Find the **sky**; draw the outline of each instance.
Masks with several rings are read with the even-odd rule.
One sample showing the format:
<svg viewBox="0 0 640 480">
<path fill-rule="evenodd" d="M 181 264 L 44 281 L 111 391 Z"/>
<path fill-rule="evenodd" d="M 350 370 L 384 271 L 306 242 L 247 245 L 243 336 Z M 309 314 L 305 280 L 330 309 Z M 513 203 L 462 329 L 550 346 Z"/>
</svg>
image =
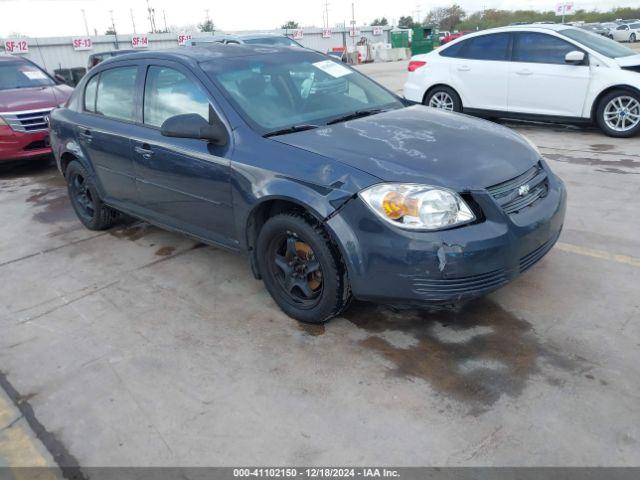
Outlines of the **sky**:
<svg viewBox="0 0 640 480">
<path fill-rule="evenodd" d="M 111 22 L 110 16 L 112 11 L 118 33 L 133 33 L 131 10 L 138 34 L 149 31 L 146 0 L 0 0 L 0 38 L 17 34 L 42 37 L 53 36 L 74 36 L 85 35 L 85 26 L 82 13 L 84 8 L 90 33 L 104 34 Z M 163 11 L 169 27 L 194 27 L 205 19 L 207 10 L 217 29 L 224 31 L 243 30 L 267 30 L 277 28 L 288 20 L 295 20 L 303 26 L 323 26 L 323 0 L 149 0 L 156 13 L 156 27 L 164 28 Z M 433 7 L 451 5 L 450 1 L 390 0 L 355 0 L 355 17 L 358 24 L 369 24 L 374 18 L 385 16 L 391 21 L 405 15 L 423 16 Z M 466 11 L 471 12 L 488 8 L 553 10 L 558 0 L 456 0 Z M 575 8 L 607 10 L 619 6 L 637 7 L 640 0 L 574 0 Z M 351 20 L 351 0 L 326 0 L 329 4 L 329 26 Z"/>
</svg>

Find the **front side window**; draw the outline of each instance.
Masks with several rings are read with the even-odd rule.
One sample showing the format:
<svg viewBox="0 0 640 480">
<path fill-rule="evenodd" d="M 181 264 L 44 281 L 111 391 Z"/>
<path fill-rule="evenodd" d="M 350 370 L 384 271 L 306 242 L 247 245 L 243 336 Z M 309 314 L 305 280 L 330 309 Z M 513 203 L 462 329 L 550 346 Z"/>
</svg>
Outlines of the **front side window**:
<svg viewBox="0 0 640 480">
<path fill-rule="evenodd" d="M 484 60 L 503 61 L 507 60 L 510 36 L 510 33 L 501 33 L 497 34 L 485 35 L 470 39 L 469 44 L 463 53 L 463 57 L 469 59 Z"/>
<path fill-rule="evenodd" d="M 618 58 L 635 55 L 637 52 L 617 42 L 607 38 L 577 29 L 568 29 L 557 32 L 597 52 L 610 58 Z"/>
<path fill-rule="evenodd" d="M 4 62 L 0 63 L 0 90 L 32 88 L 55 85 L 55 83 L 46 73 L 36 66 L 23 60 L 22 62 Z"/>
<path fill-rule="evenodd" d="M 627 25 L 623 25 L 621 26 L 620 26 L 616 29 L 619 30 L 628 30 L 629 27 Z"/>
<path fill-rule="evenodd" d="M 165 120 L 176 115 L 187 114 L 198 114 L 208 121 L 209 115 L 209 102 L 207 97 L 199 86 L 180 72 L 171 68 L 155 66 L 151 66 L 148 70 L 145 86 L 144 101 L 144 123 L 151 126 L 160 127 Z"/>
<path fill-rule="evenodd" d="M 135 91 L 138 68 L 137 66 L 115 68 L 101 72 L 97 90 L 96 107 L 96 112 L 105 116 L 120 120 L 131 121 L 135 121 Z"/>
<path fill-rule="evenodd" d="M 536 63 L 557 64 L 565 64 L 565 57 L 568 52 L 579 50 L 576 46 L 550 35 L 538 33 L 527 32 L 517 34 L 514 50 L 513 61 L 518 62 Z"/>
<path fill-rule="evenodd" d="M 203 65 L 205 72 L 218 84 L 225 95 L 254 127 L 265 132 L 301 124 L 322 125 L 338 117 L 365 110 L 400 108 L 404 105 L 394 95 L 359 73 L 323 56 L 304 52 L 231 58 L 209 62 Z"/>
</svg>

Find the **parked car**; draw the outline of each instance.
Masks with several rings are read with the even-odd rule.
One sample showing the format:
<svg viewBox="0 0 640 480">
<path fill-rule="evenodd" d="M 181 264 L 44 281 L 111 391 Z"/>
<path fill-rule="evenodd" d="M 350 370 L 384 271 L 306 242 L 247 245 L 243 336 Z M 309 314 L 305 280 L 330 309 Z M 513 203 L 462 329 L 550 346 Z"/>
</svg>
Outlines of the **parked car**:
<svg viewBox="0 0 640 480">
<path fill-rule="evenodd" d="M 469 32 L 457 32 L 455 33 L 451 33 L 441 38 L 440 41 L 441 45 L 446 44 L 463 36 L 467 34 Z"/>
<path fill-rule="evenodd" d="M 89 70 L 108 58 L 131 53 L 136 52 L 136 50 L 130 49 L 126 49 L 124 50 L 116 50 L 91 54 L 88 59 L 87 70 Z"/>
<path fill-rule="evenodd" d="M 585 24 L 580 27 L 590 32 L 607 37 L 611 38 L 611 27 L 604 24 L 596 23 L 591 24 Z M 614 29 L 617 25 L 613 27 Z"/>
<path fill-rule="evenodd" d="M 630 137 L 640 132 L 640 54 L 618 43 L 578 28 L 561 25 L 540 26 L 506 27 L 475 33 L 428 54 L 414 56 L 409 64 L 409 72 L 404 92 L 406 98 L 433 107 L 491 117 L 521 118 L 568 122 L 596 122 L 607 135 L 618 137 Z"/>
<path fill-rule="evenodd" d="M 223 34 L 210 37 L 195 38 L 190 41 L 190 46 L 201 46 L 212 43 L 235 44 L 267 45 L 274 46 L 286 46 L 304 48 L 302 45 L 291 38 L 287 36 L 269 33 L 265 33 L 263 34 L 249 34 L 243 35 Z"/>
<path fill-rule="evenodd" d="M 512 130 L 485 121 L 412 105 L 353 69 L 310 50 L 275 47 L 268 51 L 252 45 L 216 45 L 117 57 L 98 65 L 81 81 L 67 107 L 53 111 L 51 121 L 52 144 L 59 167 L 66 180 L 72 204 L 81 222 L 92 230 L 109 228 L 116 210 L 248 256 L 254 272 L 286 314 L 305 322 L 323 322 L 343 312 L 352 297 L 388 303 L 412 304 L 451 303 L 480 295 L 502 286 L 541 259 L 555 243 L 564 222 L 566 189 L 532 144 Z M 314 82 L 345 81 L 348 88 L 341 90 L 312 89 Z"/>
<path fill-rule="evenodd" d="M 31 61 L 20 57 L 0 55 L 0 161 L 30 159 L 50 155 L 51 151 L 49 140 L 47 119 L 52 109 L 65 103 L 73 90 L 55 79 Z"/>
<path fill-rule="evenodd" d="M 640 22 L 636 23 L 622 24 L 617 27 L 611 31 L 614 40 L 622 42 L 627 42 L 634 43 L 640 39 Z"/>
</svg>

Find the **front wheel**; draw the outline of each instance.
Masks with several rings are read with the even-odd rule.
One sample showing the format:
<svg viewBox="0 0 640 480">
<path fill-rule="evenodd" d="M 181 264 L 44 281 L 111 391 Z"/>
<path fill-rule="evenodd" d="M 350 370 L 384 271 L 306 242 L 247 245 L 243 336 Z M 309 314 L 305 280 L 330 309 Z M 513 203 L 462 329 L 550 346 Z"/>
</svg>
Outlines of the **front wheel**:
<svg viewBox="0 0 640 480">
<path fill-rule="evenodd" d="M 117 215 L 117 212 L 103 204 L 98 194 L 95 184 L 85 168 L 77 161 L 72 161 L 68 166 L 65 173 L 70 201 L 79 219 L 85 227 L 91 230 L 103 230 L 112 226 Z"/>
<path fill-rule="evenodd" d="M 637 38 L 636 37 L 635 33 L 633 34 L 631 34 L 630 39 L 629 38 L 630 43 L 635 43 Z"/>
<path fill-rule="evenodd" d="M 624 138 L 632 137 L 640 132 L 640 94 L 632 91 L 622 90 L 615 90 L 606 95 L 600 100 L 596 113 L 596 120 L 600 128 L 608 135 L 613 137 Z"/>
<path fill-rule="evenodd" d="M 351 297 L 348 278 L 339 254 L 324 229 L 303 215 L 291 213 L 277 215 L 269 219 L 260 231 L 257 242 L 257 257 L 259 269 L 267 289 L 280 308 L 289 316 L 302 322 L 311 323 L 323 323 L 338 315 L 347 307 Z"/>
<path fill-rule="evenodd" d="M 424 100 L 423 104 L 430 107 L 454 112 L 462 112 L 462 103 L 458 94 L 451 88 L 444 86 L 438 86 L 429 91 Z"/>
</svg>

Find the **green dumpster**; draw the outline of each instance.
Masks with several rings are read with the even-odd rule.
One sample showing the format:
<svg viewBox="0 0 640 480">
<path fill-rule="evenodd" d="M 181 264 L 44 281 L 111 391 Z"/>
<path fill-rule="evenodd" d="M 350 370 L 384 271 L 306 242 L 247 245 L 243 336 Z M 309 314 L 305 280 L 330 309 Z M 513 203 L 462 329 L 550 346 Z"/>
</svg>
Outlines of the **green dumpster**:
<svg viewBox="0 0 640 480">
<path fill-rule="evenodd" d="M 439 46 L 439 34 L 437 26 L 422 26 L 413 28 L 411 45 L 412 55 L 428 53 Z"/>
<path fill-rule="evenodd" d="M 391 37 L 391 42 L 392 48 L 409 48 L 409 31 L 405 30 L 390 31 Z"/>
</svg>

